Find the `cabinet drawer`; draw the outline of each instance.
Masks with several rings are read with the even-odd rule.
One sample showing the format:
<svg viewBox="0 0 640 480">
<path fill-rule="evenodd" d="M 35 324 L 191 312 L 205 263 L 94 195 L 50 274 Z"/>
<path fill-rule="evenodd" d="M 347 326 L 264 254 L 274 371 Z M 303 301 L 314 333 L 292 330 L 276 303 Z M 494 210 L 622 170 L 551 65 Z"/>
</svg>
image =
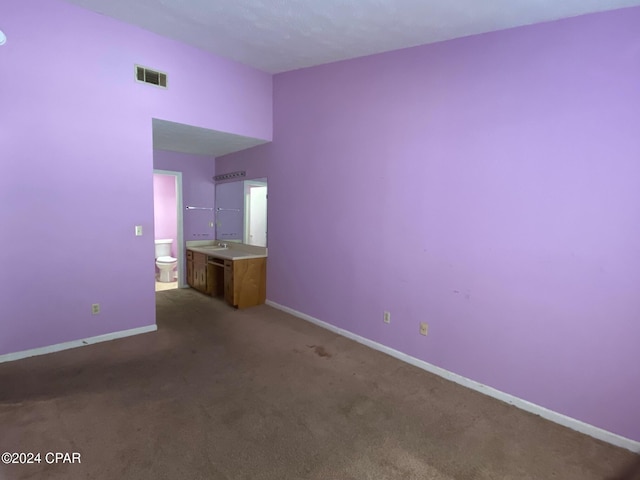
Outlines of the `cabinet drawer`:
<svg viewBox="0 0 640 480">
<path fill-rule="evenodd" d="M 191 250 L 187 250 L 187 260 L 192 260 L 193 258 L 193 252 Z"/>
</svg>

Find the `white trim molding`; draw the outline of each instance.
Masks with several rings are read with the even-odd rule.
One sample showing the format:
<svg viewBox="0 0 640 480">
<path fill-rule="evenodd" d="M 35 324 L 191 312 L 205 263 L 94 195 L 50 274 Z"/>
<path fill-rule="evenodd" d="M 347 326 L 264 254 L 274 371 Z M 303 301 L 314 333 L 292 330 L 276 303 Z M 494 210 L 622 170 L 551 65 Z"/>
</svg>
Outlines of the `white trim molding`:
<svg viewBox="0 0 640 480">
<path fill-rule="evenodd" d="M 405 362 L 458 384 L 484 394 L 571 429 L 608 443 L 640 454 L 640 442 L 619 435 L 543 407 L 467 378 L 401 352 L 308 315 L 267 299 L 266 304 L 272 307 L 314 324 Z"/>
<path fill-rule="evenodd" d="M 57 344 L 8 354 L 0 355 L 0 363 L 8 362 L 35 356 L 47 354 L 75 348 L 126 337 L 156 331 L 158 326 L 156 324 L 147 326 L 121 331 L 96 336 Z"/>
</svg>

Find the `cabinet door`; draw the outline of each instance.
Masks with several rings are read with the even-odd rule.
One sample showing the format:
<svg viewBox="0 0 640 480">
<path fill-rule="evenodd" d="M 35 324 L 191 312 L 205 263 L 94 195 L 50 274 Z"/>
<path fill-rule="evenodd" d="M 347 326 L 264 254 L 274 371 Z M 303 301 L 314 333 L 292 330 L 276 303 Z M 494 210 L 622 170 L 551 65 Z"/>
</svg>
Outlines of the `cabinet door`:
<svg viewBox="0 0 640 480">
<path fill-rule="evenodd" d="M 238 260 L 234 262 L 234 297 L 235 305 L 240 309 L 261 304 L 265 302 L 266 294 L 266 258 L 258 258 L 256 259 L 248 259 Z"/>
<path fill-rule="evenodd" d="M 203 293 L 206 293 L 206 286 L 207 282 L 206 281 L 206 264 L 199 264 L 198 267 L 198 290 Z"/>
<path fill-rule="evenodd" d="M 206 255 L 198 252 L 193 252 L 194 284 L 194 288 L 199 291 L 204 293 L 206 290 Z"/>
</svg>

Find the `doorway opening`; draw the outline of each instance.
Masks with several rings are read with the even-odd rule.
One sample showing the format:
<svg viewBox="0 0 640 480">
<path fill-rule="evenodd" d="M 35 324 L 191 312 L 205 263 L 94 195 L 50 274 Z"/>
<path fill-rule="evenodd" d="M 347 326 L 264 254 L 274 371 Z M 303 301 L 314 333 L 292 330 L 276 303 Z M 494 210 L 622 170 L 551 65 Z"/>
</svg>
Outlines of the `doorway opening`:
<svg viewBox="0 0 640 480">
<path fill-rule="evenodd" d="M 183 242 L 182 187 L 182 172 L 154 169 L 153 174 L 154 209 L 154 230 L 155 292 L 185 287 L 185 268 Z M 158 260 L 158 255 L 162 256 Z"/>
<path fill-rule="evenodd" d="M 245 213 L 244 244 L 265 247 L 267 246 L 267 183 L 267 179 L 245 180 L 244 185 L 245 203 L 244 201 Z"/>
</svg>

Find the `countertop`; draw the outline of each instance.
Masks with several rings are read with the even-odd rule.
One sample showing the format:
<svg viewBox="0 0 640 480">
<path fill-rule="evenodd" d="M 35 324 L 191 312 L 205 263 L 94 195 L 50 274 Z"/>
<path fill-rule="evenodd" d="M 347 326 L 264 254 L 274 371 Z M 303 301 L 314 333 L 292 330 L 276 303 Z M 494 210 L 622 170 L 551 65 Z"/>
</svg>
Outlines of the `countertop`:
<svg viewBox="0 0 640 480">
<path fill-rule="evenodd" d="M 267 254 L 259 254 L 243 251 L 238 249 L 230 248 L 222 249 L 215 247 L 199 246 L 201 247 L 187 247 L 187 250 L 205 254 L 209 256 L 230 260 L 250 259 L 261 258 L 266 258 Z"/>
</svg>

